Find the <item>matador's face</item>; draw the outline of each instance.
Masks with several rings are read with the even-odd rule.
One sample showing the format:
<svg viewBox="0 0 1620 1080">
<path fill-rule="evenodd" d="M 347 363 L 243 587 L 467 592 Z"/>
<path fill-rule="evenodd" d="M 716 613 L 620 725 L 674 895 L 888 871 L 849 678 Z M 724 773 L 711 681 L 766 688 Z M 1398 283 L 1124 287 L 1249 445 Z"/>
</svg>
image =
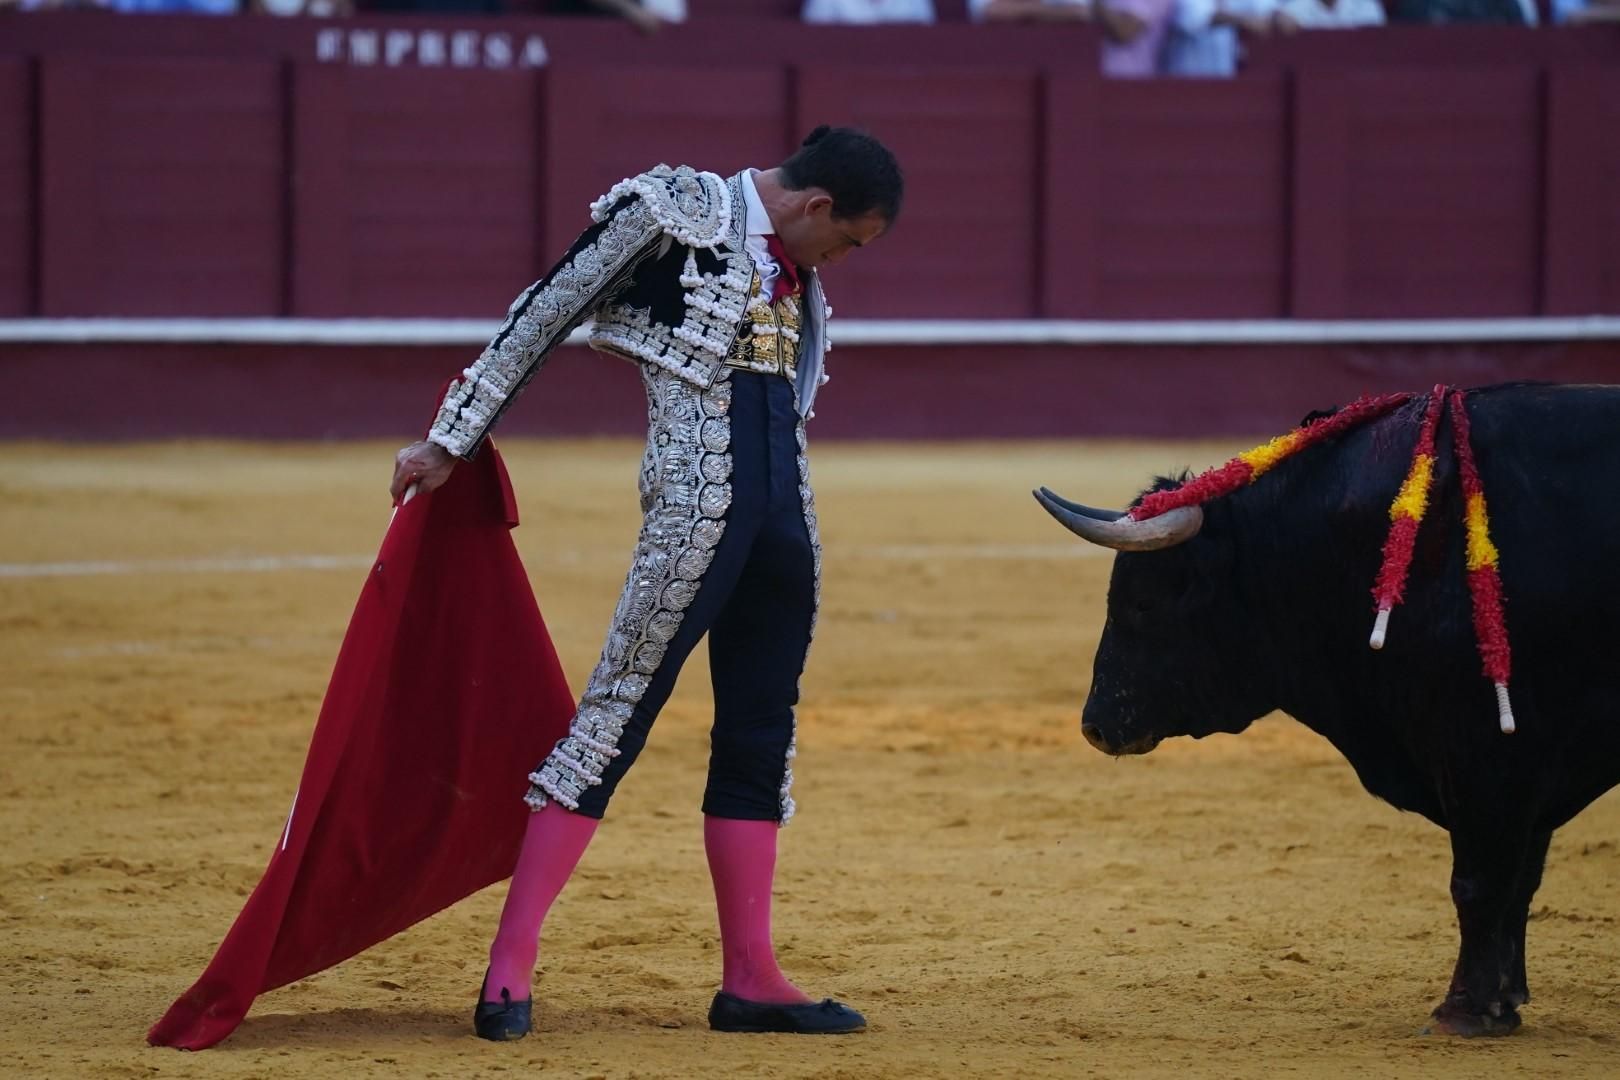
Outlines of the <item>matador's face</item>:
<svg viewBox="0 0 1620 1080">
<path fill-rule="evenodd" d="M 880 237 L 889 224 L 880 212 L 874 211 L 858 217 L 844 218 L 833 215 L 831 198 L 823 194 L 814 196 L 804 202 L 799 212 L 780 224 L 777 230 L 786 251 L 796 264 L 807 269 L 836 265 L 857 248 L 863 247 Z"/>
</svg>

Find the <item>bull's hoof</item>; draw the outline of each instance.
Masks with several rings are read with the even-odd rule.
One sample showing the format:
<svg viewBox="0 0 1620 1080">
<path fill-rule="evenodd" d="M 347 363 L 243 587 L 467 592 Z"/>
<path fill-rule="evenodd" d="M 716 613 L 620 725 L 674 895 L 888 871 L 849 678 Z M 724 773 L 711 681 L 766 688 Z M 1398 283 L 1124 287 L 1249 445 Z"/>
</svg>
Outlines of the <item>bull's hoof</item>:
<svg viewBox="0 0 1620 1080">
<path fill-rule="evenodd" d="M 1464 1037 L 1501 1037 L 1513 1033 L 1522 1022 L 1517 1010 L 1510 1004 L 1498 1003 L 1492 1006 L 1493 1011 L 1479 1012 L 1471 1011 L 1464 997 L 1457 995 L 1449 998 L 1433 1011 L 1431 1024 L 1423 1030 L 1425 1034 L 1445 1034 Z"/>
</svg>

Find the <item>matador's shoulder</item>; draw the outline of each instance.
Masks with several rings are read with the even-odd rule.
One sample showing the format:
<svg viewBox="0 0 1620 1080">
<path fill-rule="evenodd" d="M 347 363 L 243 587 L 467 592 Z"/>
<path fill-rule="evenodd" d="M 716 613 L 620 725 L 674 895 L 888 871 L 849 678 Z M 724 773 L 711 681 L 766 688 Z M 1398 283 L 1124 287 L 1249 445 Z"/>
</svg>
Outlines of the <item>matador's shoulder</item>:
<svg viewBox="0 0 1620 1080">
<path fill-rule="evenodd" d="M 661 164 L 652 169 L 621 181 L 591 206 L 592 219 L 599 222 L 606 220 L 620 203 L 629 198 L 639 200 L 662 232 L 691 247 L 714 249 L 725 239 L 731 226 L 732 198 L 727 181 L 717 174 L 695 170 L 687 166 L 671 167 Z"/>
</svg>

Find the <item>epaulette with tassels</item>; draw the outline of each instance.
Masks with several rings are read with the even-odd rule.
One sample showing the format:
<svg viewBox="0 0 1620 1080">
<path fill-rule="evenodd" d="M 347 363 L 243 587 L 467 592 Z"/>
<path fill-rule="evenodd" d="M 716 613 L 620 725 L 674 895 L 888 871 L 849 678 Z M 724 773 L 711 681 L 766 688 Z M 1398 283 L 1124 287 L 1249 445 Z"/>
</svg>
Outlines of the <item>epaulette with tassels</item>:
<svg viewBox="0 0 1620 1080">
<path fill-rule="evenodd" d="M 1508 692 L 1511 656 L 1503 611 L 1499 553 L 1490 538 L 1485 496 L 1473 452 L 1463 389 L 1438 385 L 1430 396 L 1407 475 L 1389 510 L 1392 525 L 1384 545 L 1382 564 L 1372 591 L 1376 615 L 1369 646 L 1379 650 L 1384 644 L 1391 611 L 1401 602 L 1417 533 L 1427 508 L 1435 461 L 1435 441 L 1442 414 L 1449 412 L 1465 504 L 1466 562 L 1476 640 L 1484 672 L 1495 686 L 1501 731 L 1512 734 L 1516 728 Z M 1242 488 L 1289 456 L 1387 414 L 1416 399 L 1418 395 L 1402 393 L 1360 399 L 1330 415 L 1315 420 L 1205 472 L 1174 489 L 1148 493 L 1128 513 L 1133 520 L 1148 520 L 1180 507 L 1199 505 Z"/>
</svg>

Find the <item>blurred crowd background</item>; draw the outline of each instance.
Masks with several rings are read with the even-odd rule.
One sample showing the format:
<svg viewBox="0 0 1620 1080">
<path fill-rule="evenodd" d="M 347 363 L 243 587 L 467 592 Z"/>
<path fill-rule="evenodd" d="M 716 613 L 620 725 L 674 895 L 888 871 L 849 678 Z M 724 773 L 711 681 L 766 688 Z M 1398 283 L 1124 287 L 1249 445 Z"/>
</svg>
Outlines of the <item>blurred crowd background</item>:
<svg viewBox="0 0 1620 1080">
<path fill-rule="evenodd" d="M 647 34 L 693 18 L 800 17 L 805 23 L 850 25 L 1021 22 L 1042 23 L 1093 22 L 1102 34 L 1100 63 L 1105 74 L 1121 77 L 1185 76 L 1212 77 L 1233 75 L 1242 65 L 1245 41 L 1270 35 L 1395 25 L 1495 24 L 1517 26 L 1585 26 L 1620 22 L 1620 0 L 0 0 L 0 10 L 90 9 L 132 13 L 338 17 L 380 13 L 495 14 L 623 19 Z"/>
</svg>

